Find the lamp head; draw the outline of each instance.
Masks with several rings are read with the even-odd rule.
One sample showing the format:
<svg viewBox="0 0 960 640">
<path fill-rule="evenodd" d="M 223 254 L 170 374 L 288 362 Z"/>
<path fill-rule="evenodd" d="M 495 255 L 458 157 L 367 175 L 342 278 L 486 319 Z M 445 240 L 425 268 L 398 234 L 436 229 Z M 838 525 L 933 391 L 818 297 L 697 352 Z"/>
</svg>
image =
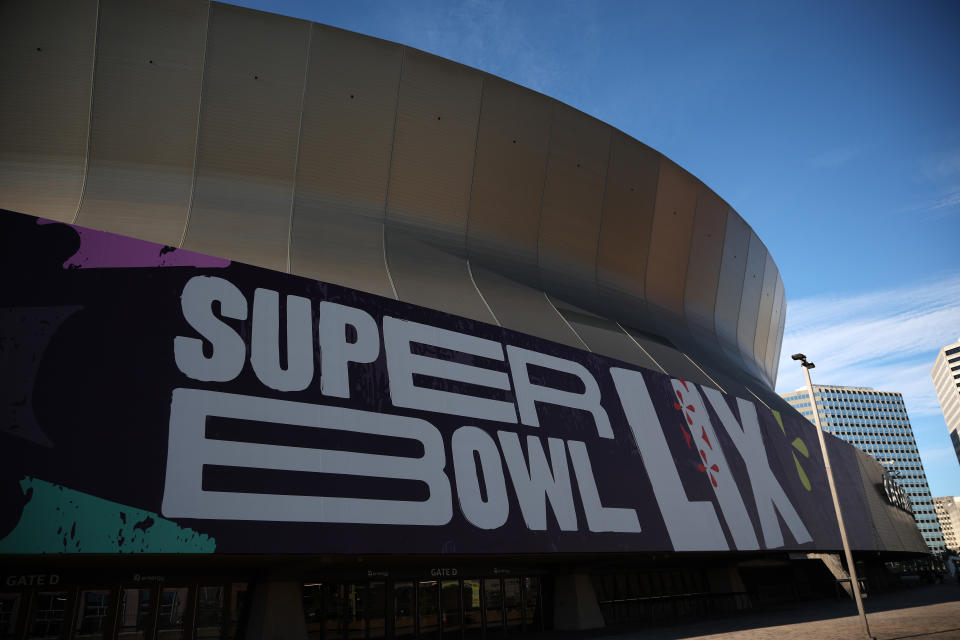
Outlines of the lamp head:
<svg viewBox="0 0 960 640">
<path fill-rule="evenodd" d="M 801 353 L 796 353 L 798 354 L 794 354 L 791 356 L 792 360 L 798 361 L 797 360 L 803 361 L 807 360 L 805 355 Z"/>
</svg>

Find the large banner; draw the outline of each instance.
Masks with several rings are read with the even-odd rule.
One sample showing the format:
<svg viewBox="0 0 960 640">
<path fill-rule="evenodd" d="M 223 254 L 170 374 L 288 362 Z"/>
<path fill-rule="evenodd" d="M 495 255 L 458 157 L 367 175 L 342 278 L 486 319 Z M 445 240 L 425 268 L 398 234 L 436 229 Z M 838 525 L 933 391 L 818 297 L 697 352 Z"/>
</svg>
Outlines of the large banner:
<svg viewBox="0 0 960 640">
<path fill-rule="evenodd" d="M 838 549 L 840 543 L 814 427 L 796 413 L 780 414 L 748 399 L 502 328 L 325 283 L 118 236 L 6 212 L 0 214 L 3 280 L 0 308 L 0 485 L 0 554 L 69 553 L 504 553 Z M 854 548 L 877 547 L 860 482 L 850 482 L 842 495 Z M 831 438 L 832 464 L 859 479 L 851 448 Z"/>
</svg>

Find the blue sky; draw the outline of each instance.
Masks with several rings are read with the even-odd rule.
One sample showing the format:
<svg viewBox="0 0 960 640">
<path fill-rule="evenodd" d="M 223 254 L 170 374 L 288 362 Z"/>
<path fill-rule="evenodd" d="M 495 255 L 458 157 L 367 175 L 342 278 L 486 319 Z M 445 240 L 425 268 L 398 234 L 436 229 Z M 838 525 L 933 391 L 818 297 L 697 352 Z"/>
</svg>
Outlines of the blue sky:
<svg viewBox="0 0 960 640">
<path fill-rule="evenodd" d="M 324 23 L 409 45 L 484 70 L 559 99 L 618 128 L 669 156 L 705 182 L 742 214 L 768 246 L 783 276 L 789 304 L 778 391 L 798 389 L 803 377 L 788 355 L 801 350 L 817 363 L 814 382 L 873 387 L 903 392 L 933 495 L 960 495 L 960 466 L 954 456 L 928 373 L 938 348 L 960 337 L 960 4 L 951 1 L 903 2 L 585 2 L 513 0 L 311 2 L 289 0 L 238 4 Z"/>
</svg>

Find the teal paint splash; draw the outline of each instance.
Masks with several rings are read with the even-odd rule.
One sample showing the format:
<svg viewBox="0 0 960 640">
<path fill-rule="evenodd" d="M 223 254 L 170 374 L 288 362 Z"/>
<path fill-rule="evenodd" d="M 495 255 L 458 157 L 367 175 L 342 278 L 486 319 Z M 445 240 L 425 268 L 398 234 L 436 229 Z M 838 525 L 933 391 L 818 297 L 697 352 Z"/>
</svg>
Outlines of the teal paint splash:
<svg viewBox="0 0 960 640">
<path fill-rule="evenodd" d="M 35 478 L 26 477 L 18 483 L 29 500 L 17 525 L 9 535 L 0 541 L 0 554 L 128 553 L 214 553 L 217 542 L 210 536 L 179 525 L 155 513 L 130 507 Z"/>
</svg>

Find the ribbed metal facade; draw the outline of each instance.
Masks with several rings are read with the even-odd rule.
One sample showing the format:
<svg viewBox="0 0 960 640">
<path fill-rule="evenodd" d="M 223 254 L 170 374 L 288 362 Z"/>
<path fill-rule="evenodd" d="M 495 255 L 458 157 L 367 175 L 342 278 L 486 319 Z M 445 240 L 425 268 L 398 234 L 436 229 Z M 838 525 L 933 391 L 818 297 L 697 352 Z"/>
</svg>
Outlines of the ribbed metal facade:
<svg viewBox="0 0 960 640">
<path fill-rule="evenodd" d="M 737 212 L 690 173 L 643 144 L 576 109 L 491 75 L 410 48 L 310 22 L 199 0 L 173 0 L 161 3 L 119 0 L 39 1 L 2 3 L 0 21 L 0 207 L 97 228 L 327 281 L 480 320 L 639 364 L 772 404 L 786 309 L 783 282 L 765 245 Z"/>
</svg>

